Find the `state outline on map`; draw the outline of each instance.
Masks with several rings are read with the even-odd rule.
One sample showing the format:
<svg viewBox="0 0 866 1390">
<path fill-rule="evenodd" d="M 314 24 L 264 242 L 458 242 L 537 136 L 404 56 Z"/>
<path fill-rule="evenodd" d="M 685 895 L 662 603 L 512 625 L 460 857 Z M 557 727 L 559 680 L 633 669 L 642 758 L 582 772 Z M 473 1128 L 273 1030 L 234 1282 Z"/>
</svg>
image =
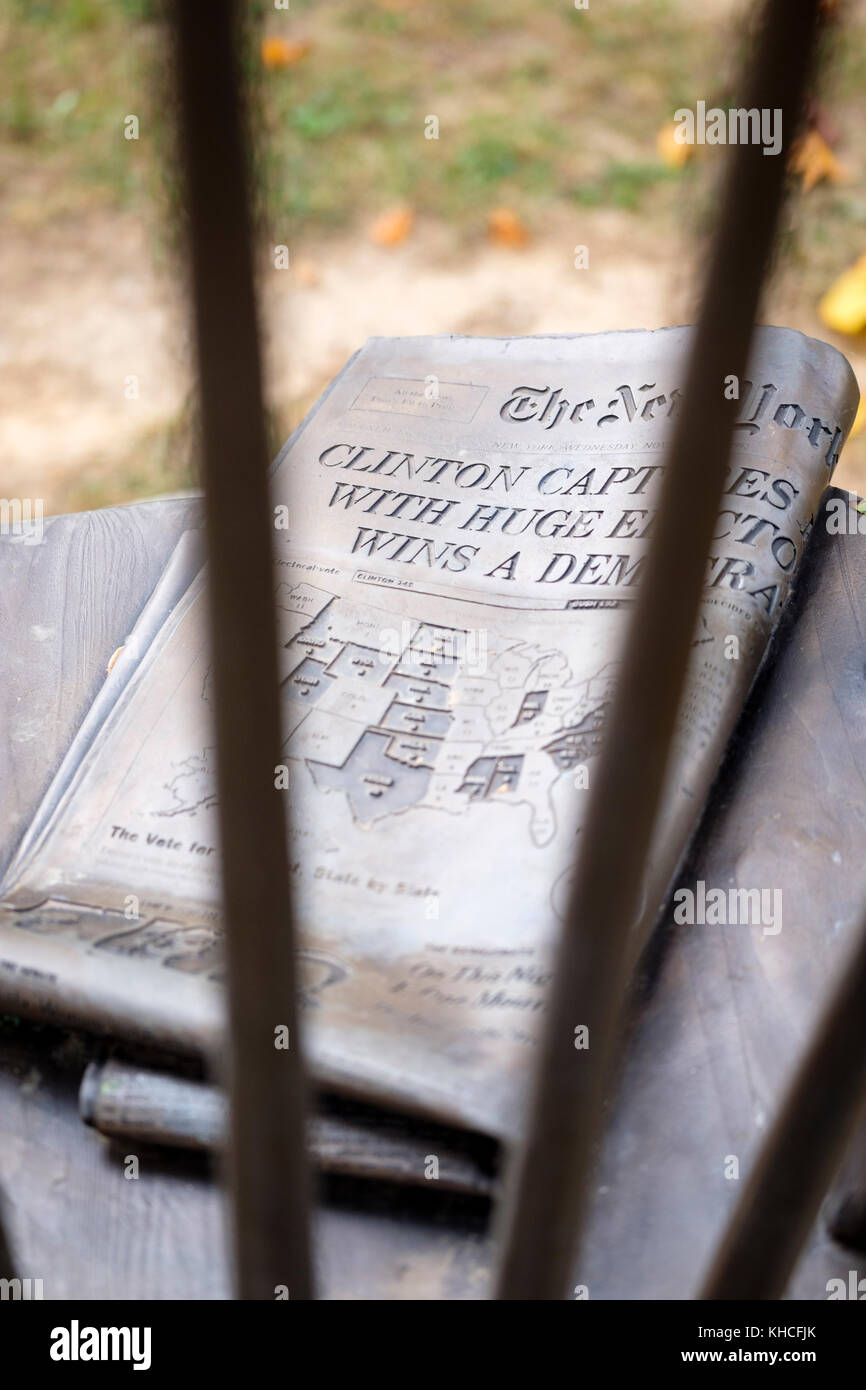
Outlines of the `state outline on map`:
<svg viewBox="0 0 866 1390">
<path fill-rule="evenodd" d="M 305 767 L 319 793 L 342 792 L 355 823 L 366 830 L 389 816 L 423 809 L 463 815 L 482 803 L 530 807 L 529 834 L 539 848 L 553 839 L 557 828 L 552 793 L 558 779 L 597 753 L 616 663 L 576 682 L 568 656 L 559 648 L 503 637 L 494 638 L 483 672 L 469 671 L 458 653 L 467 650 L 472 630 L 413 617 L 397 620 L 392 613 L 303 582 L 291 585 L 283 581 L 277 587 L 278 607 L 301 620 L 280 647 L 286 758 Z M 173 804 L 152 813 L 159 816 L 194 815 L 215 805 L 216 792 L 199 787 L 191 800 L 177 782 L 213 776 L 213 749 L 205 748 L 172 764 L 173 776 L 165 785 Z M 202 679 L 201 699 L 209 705 L 210 667 Z"/>
<path fill-rule="evenodd" d="M 293 727 L 283 747 L 290 758 L 303 762 L 320 792 L 341 791 L 356 824 L 366 829 L 385 817 L 428 808 L 464 815 L 473 802 L 489 801 L 503 792 L 516 795 L 510 805 L 530 805 L 530 832 L 536 844 L 546 844 L 557 831 L 550 793 L 557 778 L 596 752 L 608 690 L 599 691 L 597 707 L 592 708 L 591 686 L 599 683 L 599 674 L 575 684 L 568 659 L 562 651 L 514 640 L 493 658 L 492 674 L 480 678 L 488 685 L 496 685 L 496 666 L 510 658 L 523 662 L 526 669 L 518 686 L 513 680 L 501 683 L 496 694 L 503 696 L 509 687 L 520 692 L 518 709 L 510 711 L 507 729 L 497 731 L 490 723 L 483 703 L 454 702 L 454 682 L 462 675 L 453 642 L 470 631 L 421 619 L 405 620 L 408 640 L 387 655 L 371 646 L 349 639 L 335 651 L 333 629 L 320 630 L 330 602 L 284 646 L 306 648 L 308 653 L 289 671 L 283 685 L 294 679 L 302 702 L 315 690 L 307 712 Z M 327 717 L 354 726 L 341 751 L 314 757 L 290 750 L 303 725 L 310 735 L 310 717 L 325 702 Z M 379 662 L 381 668 L 368 688 L 397 694 L 381 704 L 373 719 L 350 708 L 329 708 L 328 693 L 348 665 L 348 680 L 365 681 Z M 524 734 L 523 746 L 513 749 L 516 729 L 523 730 L 544 714 L 549 696 L 566 689 L 572 718 L 554 719 L 540 747 Z M 547 757 L 543 808 L 537 796 L 519 791 L 526 756 Z M 407 670 L 407 655 L 418 649 L 418 633 L 439 635 L 439 652 L 428 646 L 421 677 Z M 453 771 L 437 764 L 444 745 L 478 747 L 478 755 Z M 564 675 L 558 684 L 535 689 L 546 668 L 558 664 Z M 473 736 L 460 732 L 472 710 L 486 727 Z M 451 681 L 431 679 L 430 670 L 450 676 Z M 604 687 L 612 678 L 606 667 L 601 676 Z M 326 745 L 330 734 L 322 729 L 317 737 Z M 463 724 L 453 728 L 455 711 L 459 711 Z M 318 642 L 319 658 L 309 656 Z"/>
</svg>

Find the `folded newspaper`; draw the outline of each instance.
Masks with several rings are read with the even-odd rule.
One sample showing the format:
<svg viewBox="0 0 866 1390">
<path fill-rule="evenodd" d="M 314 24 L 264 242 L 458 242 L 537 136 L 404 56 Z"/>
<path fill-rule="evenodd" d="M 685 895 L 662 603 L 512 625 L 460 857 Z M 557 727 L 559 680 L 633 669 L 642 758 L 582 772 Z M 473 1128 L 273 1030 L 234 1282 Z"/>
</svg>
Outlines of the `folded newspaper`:
<svg viewBox="0 0 866 1390">
<path fill-rule="evenodd" d="M 552 955 L 654 516 L 692 330 L 508 339 L 449 337 L 373 339 L 346 365 L 272 466 L 284 746 L 274 783 L 290 796 L 292 877 L 300 927 L 306 1050 L 317 1081 L 334 1092 L 501 1138 L 515 1134 L 544 1009 Z M 185 1051 L 210 1051 L 222 1026 L 219 858 L 205 575 L 190 576 L 196 547 L 185 538 L 110 672 L 0 886 L 0 1008 Z M 713 544 L 664 803 L 631 940 L 636 961 L 670 892 L 729 737 L 793 582 L 821 498 L 855 414 L 859 394 L 849 365 L 835 349 L 786 329 L 757 330 L 748 380 L 719 382 L 740 410 L 724 498 Z"/>
</svg>

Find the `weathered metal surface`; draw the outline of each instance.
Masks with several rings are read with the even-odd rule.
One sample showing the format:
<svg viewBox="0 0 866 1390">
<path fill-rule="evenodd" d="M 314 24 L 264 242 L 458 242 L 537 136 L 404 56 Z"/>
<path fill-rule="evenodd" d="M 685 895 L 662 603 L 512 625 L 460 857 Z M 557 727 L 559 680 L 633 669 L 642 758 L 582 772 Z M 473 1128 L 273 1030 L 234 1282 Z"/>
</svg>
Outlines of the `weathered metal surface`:
<svg viewBox="0 0 866 1390">
<path fill-rule="evenodd" d="M 564 906 L 643 560 L 691 333 L 678 329 L 576 338 L 371 340 L 336 381 L 274 466 L 274 497 L 288 509 L 290 542 L 278 531 L 285 744 L 269 773 L 288 782 L 294 805 L 292 865 L 299 920 L 307 1049 L 319 1081 L 334 1089 L 508 1138 L 517 1133 L 550 973 L 550 943 Z M 72 774 L 65 800 L 14 864 L 0 925 L 0 996 L 7 1005 L 188 1049 L 207 1046 L 221 1023 L 217 789 L 213 773 L 212 668 L 204 618 L 205 585 L 194 583 L 116 699 L 110 718 Z M 691 652 L 689 689 L 631 958 L 664 901 L 804 546 L 804 537 L 857 399 L 850 367 L 835 350 L 786 330 L 762 329 L 757 336 L 750 390 L 744 388 L 723 516 Z M 128 664 L 124 653 L 106 683 L 117 690 Z M 428 377 L 441 383 L 437 398 L 424 395 Z M 617 857 L 634 849 L 616 839 Z"/>
<path fill-rule="evenodd" d="M 727 1156 L 737 1156 L 742 1181 L 866 900 L 866 798 L 866 666 L 862 620 L 866 597 L 866 552 L 858 534 L 831 536 L 819 520 L 782 631 L 755 689 L 714 788 L 712 805 L 680 884 L 783 886 L 783 929 L 773 937 L 751 926 L 663 926 L 632 1025 L 623 1082 L 602 1151 L 587 1241 L 575 1276 L 595 1298 L 689 1298 L 739 1192 L 738 1182 L 724 1177 Z M 218 1195 L 200 1161 L 151 1152 L 142 1160 L 138 1182 L 123 1178 L 123 1157 L 80 1122 L 76 1095 L 89 1052 L 51 1029 L 6 1028 L 0 1048 L 0 1169 L 18 1275 L 45 1278 L 45 1298 L 225 1298 L 229 1291 Z M 22 820 L 28 820 L 102 678 L 108 656 L 124 639 L 183 529 L 196 521 L 199 504 L 191 501 L 150 504 L 61 519 L 48 526 L 44 545 L 23 553 L 11 539 L 0 539 L 0 648 L 11 653 L 31 625 L 53 625 L 53 634 L 38 645 L 39 672 L 15 658 L 10 679 L 36 712 L 67 671 L 64 700 L 23 751 L 14 719 L 0 722 L 0 748 L 6 767 L 14 756 Z M 329 1180 L 317 1204 L 316 1257 L 324 1298 L 482 1297 L 490 1272 L 484 1212 L 459 1197 Z M 789 1291 L 794 1298 L 824 1298 L 828 1278 L 846 1278 L 858 1260 L 816 1228 Z M 128 584 L 116 584 L 121 556 L 130 559 Z"/>
</svg>

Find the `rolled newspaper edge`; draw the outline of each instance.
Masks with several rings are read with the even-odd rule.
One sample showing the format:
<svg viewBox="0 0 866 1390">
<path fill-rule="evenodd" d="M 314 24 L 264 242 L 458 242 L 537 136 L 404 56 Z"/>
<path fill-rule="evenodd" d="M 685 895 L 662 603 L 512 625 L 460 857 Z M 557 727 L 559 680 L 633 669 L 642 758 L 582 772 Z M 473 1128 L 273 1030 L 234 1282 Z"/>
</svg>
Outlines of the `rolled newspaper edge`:
<svg viewBox="0 0 866 1390">
<path fill-rule="evenodd" d="M 480 1136 L 463 1135 L 397 1115 L 322 1097 L 320 1110 L 309 1117 L 308 1140 L 311 1161 L 322 1172 L 490 1197 L 495 1192 L 494 1146 Z M 226 1095 L 213 1084 L 114 1059 L 88 1063 L 79 1090 L 80 1113 L 84 1122 L 107 1137 L 202 1152 L 220 1152 L 227 1132 L 228 1106 Z"/>
</svg>

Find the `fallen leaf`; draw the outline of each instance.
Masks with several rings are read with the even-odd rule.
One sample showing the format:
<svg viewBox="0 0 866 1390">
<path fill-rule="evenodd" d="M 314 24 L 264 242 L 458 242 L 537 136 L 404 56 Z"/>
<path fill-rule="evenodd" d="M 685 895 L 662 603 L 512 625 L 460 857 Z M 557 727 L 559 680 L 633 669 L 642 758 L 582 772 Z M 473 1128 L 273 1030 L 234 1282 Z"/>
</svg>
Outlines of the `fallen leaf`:
<svg viewBox="0 0 866 1390">
<path fill-rule="evenodd" d="M 791 165 L 794 172 L 801 175 L 803 192 L 809 192 L 820 180 L 825 179 L 832 183 L 843 183 L 847 177 L 847 171 L 836 157 L 824 137 L 813 127 L 797 143 L 792 154 Z"/>
<path fill-rule="evenodd" d="M 395 246 L 406 240 L 414 224 L 414 213 L 408 207 L 400 206 L 384 211 L 373 223 L 370 228 L 369 235 L 374 242 L 382 246 Z"/>
<path fill-rule="evenodd" d="M 866 326 L 866 253 L 836 280 L 820 301 L 818 306 L 819 314 L 824 324 L 839 333 L 856 334 Z"/>
<path fill-rule="evenodd" d="M 487 231 L 489 239 L 496 244 L 513 249 L 523 247 L 529 242 L 529 235 L 525 225 L 518 215 L 508 208 L 499 208 L 492 211 L 488 217 Z"/>
<path fill-rule="evenodd" d="M 321 277 L 318 267 L 315 262 L 307 258 L 296 261 L 294 268 L 294 275 L 298 284 L 305 288 L 312 288 L 320 285 Z"/>
<path fill-rule="evenodd" d="M 285 68 L 297 62 L 307 54 L 310 48 L 309 42 L 300 40 L 292 41 L 277 37 L 265 37 L 261 44 L 261 56 L 264 66 L 271 70 Z"/>
<path fill-rule="evenodd" d="M 676 140 L 676 132 L 679 127 L 673 122 L 667 122 L 658 132 L 656 139 L 656 146 L 657 152 L 665 165 L 670 168 L 681 168 L 689 159 L 693 152 L 692 145 Z"/>
</svg>

